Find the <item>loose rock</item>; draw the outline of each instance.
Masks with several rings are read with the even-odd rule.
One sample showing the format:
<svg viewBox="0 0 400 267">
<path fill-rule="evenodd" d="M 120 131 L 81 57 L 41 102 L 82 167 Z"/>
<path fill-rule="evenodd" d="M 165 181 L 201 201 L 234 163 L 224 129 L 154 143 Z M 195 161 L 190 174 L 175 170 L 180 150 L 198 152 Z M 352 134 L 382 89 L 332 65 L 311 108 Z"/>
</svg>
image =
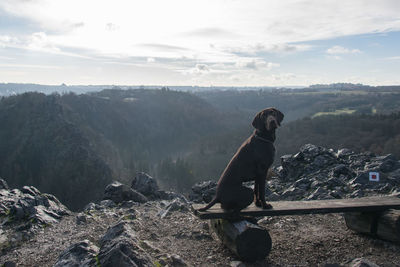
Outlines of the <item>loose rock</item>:
<svg viewBox="0 0 400 267">
<path fill-rule="evenodd" d="M 125 185 L 118 182 L 114 182 L 107 186 L 105 190 L 103 199 L 108 199 L 113 201 L 116 203 L 122 203 L 122 202 L 131 200 L 136 202 L 143 203 L 147 202 L 147 198 L 137 191 Z"/>
</svg>

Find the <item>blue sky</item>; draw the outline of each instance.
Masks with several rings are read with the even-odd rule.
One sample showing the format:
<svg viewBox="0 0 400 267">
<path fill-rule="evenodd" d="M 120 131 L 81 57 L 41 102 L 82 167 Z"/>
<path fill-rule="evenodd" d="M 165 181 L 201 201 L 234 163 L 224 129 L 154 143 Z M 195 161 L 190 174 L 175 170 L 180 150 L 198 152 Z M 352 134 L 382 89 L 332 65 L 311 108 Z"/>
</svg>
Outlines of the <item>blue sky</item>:
<svg viewBox="0 0 400 267">
<path fill-rule="evenodd" d="M 313 1 L 287 0 L 204 0 L 200 1 L 186 0 L 112 0 L 0 0 L 0 82 L 11 82 L 53 84 L 70 84 L 173 85 L 229 86 L 304 86 L 319 83 L 352 82 L 373 85 L 400 85 L 400 1 L 392 0 Z"/>
</svg>

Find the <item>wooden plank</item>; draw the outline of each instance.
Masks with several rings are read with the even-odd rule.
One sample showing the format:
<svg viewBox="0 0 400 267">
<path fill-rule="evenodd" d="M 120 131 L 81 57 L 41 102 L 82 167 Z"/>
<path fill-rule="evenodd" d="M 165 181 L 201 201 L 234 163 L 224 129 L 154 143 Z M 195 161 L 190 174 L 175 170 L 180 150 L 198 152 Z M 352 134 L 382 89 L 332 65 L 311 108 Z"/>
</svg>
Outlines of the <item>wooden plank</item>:
<svg viewBox="0 0 400 267">
<path fill-rule="evenodd" d="M 264 210 L 257 207 L 253 204 L 246 208 L 235 214 L 222 210 L 218 204 L 204 212 L 200 212 L 197 210 L 205 205 L 203 204 L 196 204 L 192 205 L 195 215 L 202 219 L 216 219 L 220 218 L 227 219 L 240 216 L 247 217 L 271 216 L 292 215 L 315 214 L 337 213 L 348 212 L 371 212 L 382 211 L 390 209 L 400 209 L 400 198 L 394 197 L 388 197 L 369 197 L 349 199 L 316 200 L 308 201 L 283 201 L 269 202 L 273 207 L 272 209 Z"/>
</svg>

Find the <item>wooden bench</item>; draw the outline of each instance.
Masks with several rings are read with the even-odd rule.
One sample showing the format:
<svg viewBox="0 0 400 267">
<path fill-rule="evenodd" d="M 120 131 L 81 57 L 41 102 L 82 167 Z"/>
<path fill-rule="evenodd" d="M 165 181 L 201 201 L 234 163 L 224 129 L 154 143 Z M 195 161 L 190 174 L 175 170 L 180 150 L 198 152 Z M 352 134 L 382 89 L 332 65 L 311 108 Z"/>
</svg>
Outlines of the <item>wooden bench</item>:
<svg viewBox="0 0 400 267">
<path fill-rule="evenodd" d="M 345 213 L 345 218 L 346 224 L 349 228 L 358 232 L 373 234 L 392 241 L 400 241 L 400 198 L 396 197 L 384 197 L 370 197 L 350 199 L 317 200 L 309 201 L 283 201 L 269 202 L 273 207 L 272 209 L 264 210 L 253 205 L 251 205 L 237 213 L 228 212 L 221 209 L 218 204 L 206 211 L 202 212 L 197 210 L 205 205 L 203 204 L 193 204 L 193 213 L 201 219 L 209 219 L 211 227 L 223 243 L 244 261 L 254 261 L 264 259 L 269 253 L 272 246 L 272 242 L 268 231 L 264 228 L 258 226 L 256 217 L 273 216 L 314 214 L 341 213 Z"/>
</svg>

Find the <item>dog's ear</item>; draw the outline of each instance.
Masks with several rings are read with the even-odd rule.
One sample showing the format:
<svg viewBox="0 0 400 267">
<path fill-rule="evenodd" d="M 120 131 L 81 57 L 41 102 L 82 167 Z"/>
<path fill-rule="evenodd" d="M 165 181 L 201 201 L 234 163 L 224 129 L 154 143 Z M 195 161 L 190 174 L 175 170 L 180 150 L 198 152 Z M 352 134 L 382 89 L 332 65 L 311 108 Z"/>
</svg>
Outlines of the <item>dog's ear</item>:
<svg viewBox="0 0 400 267">
<path fill-rule="evenodd" d="M 253 120 L 252 124 L 254 128 L 255 128 L 262 131 L 263 130 L 265 129 L 265 122 L 264 115 L 264 111 L 259 111 L 261 112 L 257 113 Z"/>
<path fill-rule="evenodd" d="M 282 112 L 276 109 L 275 109 L 277 113 L 277 117 L 279 126 L 281 125 L 279 124 L 283 121 L 284 115 Z"/>
</svg>

